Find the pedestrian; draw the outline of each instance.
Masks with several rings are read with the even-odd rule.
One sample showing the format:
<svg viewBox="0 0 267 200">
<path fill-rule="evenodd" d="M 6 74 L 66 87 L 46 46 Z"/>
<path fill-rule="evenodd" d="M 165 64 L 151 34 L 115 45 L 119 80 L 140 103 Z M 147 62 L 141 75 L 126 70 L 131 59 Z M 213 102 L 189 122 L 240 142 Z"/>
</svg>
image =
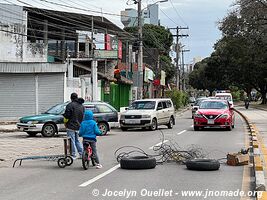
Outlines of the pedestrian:
<svg viewBox="0 0 267 200">
<path fill-rule="evenodd" d="M 76 159 L 76 148 L 79 154 L 81 158 L 82 155 L 83 149 L 83 148 L 80 142 L 79 143 L 78 133 L 80 126 L 80 125 L 82 122 L 84 114 L 84 108 L 82 104 L 84 101 L 83 99 L 78 99 L 78 95 L 76 93 L 72 93 L 70 97 L 71 99 L 71 101 L 66 107 L 65 113 L 63 115 L 66 120 L 63 120 L 66 122 L 65 127 L 66 125 L 67 135 L 67 136 L 71 138 L 71 145 L 72 149 L 71 156 L 74 158 L 72 159 Z"/>
<path fill-rule="evenodd" d="M 96 168 L 98 169 L 102 168 L 102 166 L 99 162 L 99 158 L 97 154 L 96 144 L 97 140 L 96 141 L 96 136 L 100 136 L 102 133 L 99 129 L 96 122 L 93 117 L 93 112 L 90 110 L 86 110 L 85 113 L 84 120 L 81 125 L 79 132 L 80 137 L 83 137 L 83 141 L 84 149 L 87 147 L 85 147 L 86 143 L 89 143 L 92 149 L 92 155 L 94 160 L 96 164 Z"/>
</svg>

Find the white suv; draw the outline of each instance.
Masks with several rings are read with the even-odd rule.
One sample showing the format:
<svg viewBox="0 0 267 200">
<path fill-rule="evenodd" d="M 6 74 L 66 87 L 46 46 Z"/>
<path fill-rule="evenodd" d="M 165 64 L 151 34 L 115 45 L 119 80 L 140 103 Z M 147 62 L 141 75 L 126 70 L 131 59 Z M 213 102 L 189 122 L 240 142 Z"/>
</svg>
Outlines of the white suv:
<svg viewBox="0 0 267 200">
<path fill-rule="evenodd" d="M 120 120 L 120 126 L 123 131 L 127 130 L 129 128 L 144 128 L 148 127 L 152 130 L 156 130 L 157 129 L 159 125 L 167 125 L 169 129 L 173 128 L 173 126 L 175 123 L 175 111 L 172 100 L 170 99 L 144 99 L 140 100 L 137 100 L 133 102 L 125 112 L 121 113 Z"/>
</svg>

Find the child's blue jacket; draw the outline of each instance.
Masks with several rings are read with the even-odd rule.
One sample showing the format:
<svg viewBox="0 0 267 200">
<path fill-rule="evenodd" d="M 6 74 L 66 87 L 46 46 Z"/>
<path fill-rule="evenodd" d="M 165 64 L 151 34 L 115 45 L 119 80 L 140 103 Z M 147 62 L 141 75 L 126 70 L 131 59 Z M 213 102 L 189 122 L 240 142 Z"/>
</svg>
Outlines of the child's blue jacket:
<svg viewBox="0 0 267 200">
<path fill-rule="evenodd" d="M 96 122 L 93 118 L 93 112 L 90 110 L 86 110 L 85 112 L 84 119 L 81 124 L 79 132 L 79 136 L 84 138 L 84 139 L 97 141 L 96 138 L 96 136 L 100 136 L 102 133 L 99 129 Z"/>
</svg>

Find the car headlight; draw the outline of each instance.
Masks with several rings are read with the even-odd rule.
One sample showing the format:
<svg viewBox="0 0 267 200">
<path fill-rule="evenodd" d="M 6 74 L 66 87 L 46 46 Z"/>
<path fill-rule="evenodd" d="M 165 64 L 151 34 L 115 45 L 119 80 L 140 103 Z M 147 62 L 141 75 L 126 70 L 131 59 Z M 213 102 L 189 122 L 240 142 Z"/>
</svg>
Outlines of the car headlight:
<svg viewBox="0 0 267 200">
<path fill-rule="evenodd" d="M 142 118 L 151 118 L 151 116 L 149 115 L 142 115 Z"/>
<path fill-rule="evenodd" d="M 198 113 L 193 116 L 196 118 L 203 118 L 203 115 Z"/>
<path fill-rule="evenodd" d="M 229 117 L 229 115 L 227 114 L 223 114 L 218 118 L 224 118 L 224 119 Z"/>
<path fill-rule="evenodd" d="M 29 121 L 26 123 L 31 124 L 38 124 L 40 122 L 38 121 Z"/>
</svg>

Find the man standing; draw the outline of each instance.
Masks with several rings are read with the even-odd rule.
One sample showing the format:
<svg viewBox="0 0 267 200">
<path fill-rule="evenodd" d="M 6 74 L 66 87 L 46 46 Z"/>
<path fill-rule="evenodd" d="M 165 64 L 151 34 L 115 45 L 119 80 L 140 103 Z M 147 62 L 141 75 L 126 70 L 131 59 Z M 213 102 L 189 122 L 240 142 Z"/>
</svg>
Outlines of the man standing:
<svg viewBox="0 0 267 200">
<path fill-rule="evenodd" d="M 80 125 L 83 120 L 84 112 L 84 108 L 81 101 L 79 101 L 78 96 L 76 93 L 72 93 L 70 99 L 71 97 L 71 101 L 66 107 L 65 113 L 62 115 L 67 119 L 66 126 L 67 132 L 67 136 L 71 138 L 71 141 L 72 149 L 71 155 L 75 160 L 76 156 L 76 152 L 75 150 L 76 148 L 81 157 L 83 150 L 83 148 L 78 138 L 78 133 L 80 126 Z"/>
</svg>

